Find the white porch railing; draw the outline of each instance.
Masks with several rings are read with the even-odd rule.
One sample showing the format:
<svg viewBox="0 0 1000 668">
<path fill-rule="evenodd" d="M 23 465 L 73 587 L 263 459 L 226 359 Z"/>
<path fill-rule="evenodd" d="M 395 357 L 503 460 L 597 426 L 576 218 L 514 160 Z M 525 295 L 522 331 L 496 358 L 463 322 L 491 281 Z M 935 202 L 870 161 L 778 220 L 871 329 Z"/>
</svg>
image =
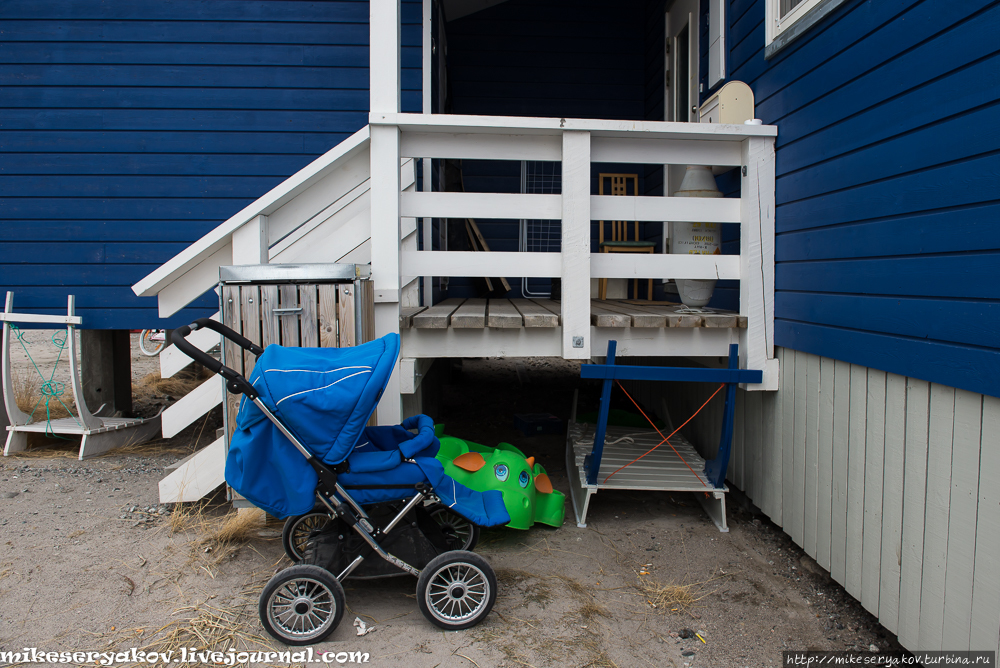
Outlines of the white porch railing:
<svg viewBox="0 0 1000 668">
<path fill-rule="evenodd" d="M 731 279 L 740 280 L 740 314 L 747 317 L 748 327 L 740 333 L 741 367 L 764 370 L 763 390 L 777 388 L 776 364 L 773 359 L 774 219 L 774 127 L 679 123 L 371 113 L 370 119 L 372 148 L 372 271 L 378 303 L 398 303 L 400 285 L 416 276 L 499 276 L 556 277 L 562 278 L 562 357 L 583 360 L 604 352 L 591 346 L 590 278 Z M 562 195 L 488 193 L 400 192 L 397 181 L 399 158 L 435 158 L 554 161 L 562 164 Z M 559 219 L 562 223 L 561 253 L 419 251 L 402 249 L 398 241 L 400 218 Z M 620 220 L 739 223 L 741 246 L 739 256 L 612 254 L 591 254 L 591 224 L 595 220 Z M 741 168 L 741 198 L 716 199 L 591 195 L 591 163 L 725 166 Z M 382 331 L 390 330 L 395 309 L 383 308 Z"/>
</svg>

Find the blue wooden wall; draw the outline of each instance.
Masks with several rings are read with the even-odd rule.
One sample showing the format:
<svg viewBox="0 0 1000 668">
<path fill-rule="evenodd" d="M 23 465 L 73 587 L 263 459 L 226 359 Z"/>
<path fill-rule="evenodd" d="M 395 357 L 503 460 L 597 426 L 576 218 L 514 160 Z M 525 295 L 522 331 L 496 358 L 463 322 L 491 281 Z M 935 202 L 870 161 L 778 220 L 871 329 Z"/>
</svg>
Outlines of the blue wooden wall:
<svg viewBox="0 0 1000 668">
<path fill-rule="evenodd" d="M 0 290 L 15 289 L 18 311 L 64 311 L 67 294 L 74 293 L 86 328 L 138 328 L 176 324 L 218 309 L 211 295 L 167 322 L 157 319 L 155 299 L 134 297 L 130 285 L 368 122 L 368 2 L 251 0 L 236 2 L 124 0 L 6 0 L 0 6 Z M 403 110 L 420 112 L 421 2 L 403 0 Z"/>
<path fill-rule="evenodd" d="M 907 0 L 855 1 L 846 3 L 770 60 L 764 59 L 764 0 L 732 0 L 728 6 L 728 77 L 748 83 L 755 92 L 758 118 L 779 128 L 776 146 L 776 345 L 1000 397 L 1000 39 L 1000 3 L 981 0 Z"/>
</svg>

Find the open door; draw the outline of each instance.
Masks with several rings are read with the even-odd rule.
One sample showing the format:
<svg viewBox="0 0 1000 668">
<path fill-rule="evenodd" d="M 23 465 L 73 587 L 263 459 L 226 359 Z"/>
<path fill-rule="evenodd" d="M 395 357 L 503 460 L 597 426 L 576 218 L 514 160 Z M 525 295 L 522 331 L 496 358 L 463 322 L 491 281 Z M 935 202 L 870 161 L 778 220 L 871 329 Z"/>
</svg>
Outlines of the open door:
<svg viewBox="0 0 1000 668">
<path fill-rule="evenodd" d="M 664 47 L 665 69 L 665 102 L 664 121 L 697 122 L 699 101 L 699 37 L 698 22 L 700 6 L 698 0 L 674 0 L 665 13 L 665 42 Z M 672 196 L 679 188 L 685 172 L 685 165 L 669 165 L 666 170 L 665 195 Z M 664 224 L 664 249 L 669 245 L 668 230 L 669 226 Z M 669 293 L 674 287 L 671 282 L 667 287 Z"/>
<path fill-rule="evenodd" d="M 697 122 L 699 99 L 698 42 L 699 32 L 698 28 L 699 0 L 675 0 L 666 11 L 665 18 L 665 116 L 665 121 Z M 678 189 L 685 170 L 683 165 L 671 165 L 668 170 L 666 195 L 671 195 Z"/>
<path fill-rule="evenodd" d="M 675 0 L 665 14 L 665 69 L 666 73 L 665 90 L 665 121 L 696 122 L 699 95 L 698 86 L 698 28 L 699 0 Z"/>
</svg>

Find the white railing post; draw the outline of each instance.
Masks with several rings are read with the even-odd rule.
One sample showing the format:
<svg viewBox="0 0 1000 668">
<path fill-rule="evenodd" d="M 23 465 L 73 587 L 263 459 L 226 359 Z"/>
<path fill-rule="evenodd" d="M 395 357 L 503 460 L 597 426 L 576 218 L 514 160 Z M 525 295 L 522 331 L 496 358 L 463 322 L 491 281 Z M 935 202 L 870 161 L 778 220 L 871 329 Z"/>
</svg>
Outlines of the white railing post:
<svg viewBox="0 0 1000 668">
<path fill-rule="evenodd" d="M 590 268 L 591 190 L 591 134 L 584 131 L 564 131 L 562 137 L 562 181 L 561 282 L 562 350 L 564 359 L 589 359 L 591 355 L 590 316 Z"/>
<path fill-rule="evenodd" d="M 399 127 L 394 125 L 371 125 L 371 267 L 375 298 L 375 332 L 377 337 L 399 332 L 400 264 L 401 241 L 400 226 L 400 174 Z M 380 425 L 393 425 L 401 422 L 401 410 L 399 386 L 399 370 L 390 377 L 377 411 L 377 420 Z"/>
<path fill-rule="evenodd" d="M 740 348 L 741 368 L 762 369 L 764 373 L 763 382 L 758 385 L 747 385 L 748 390 L 775 390 L 778 386 L 778 362 L 774 355 L 774 218 L 775 202 L 774 198 L 775 168 L 773 137 L 751 137 L 743 141 L 743 160 L 741 185 L 740 314 L 748 317 L 748 327 L 740 333 Z"/>
<path fill-rule="evenodd" d="M 398 113 L 400 109 L 400 73 L 401 55 L 400 0 L 370 0 L 370 112 L 375 113 Z"/>
<path fill-rule="evenodd" d="M 232 233 L 232 253 L 234 265 L 269 264 L 269 240 L 268 217 L 264 215 L 258 215 Z"/>
</svg>

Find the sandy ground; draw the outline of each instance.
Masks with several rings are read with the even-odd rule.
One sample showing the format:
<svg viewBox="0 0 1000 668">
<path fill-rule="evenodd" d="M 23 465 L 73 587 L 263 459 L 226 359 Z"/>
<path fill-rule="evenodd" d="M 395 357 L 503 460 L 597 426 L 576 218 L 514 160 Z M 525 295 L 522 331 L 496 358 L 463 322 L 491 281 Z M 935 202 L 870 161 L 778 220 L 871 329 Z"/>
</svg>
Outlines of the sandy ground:
<svg viewBox="0 0 1000 668">
<path fill-rule="evenodd" d="M 366 651 L 371 666 L 620 666 L 779 666 L 783 649 L 898 649 L 893 637 L 766 519 L 730 503 L 730 533 L 720 533 L 689 494 L 601 492 L 592 502 L 587 529 L 577 528 L 570 508 L 563 528 L 485 530 L 477 550 L 497 571 L 500 589 L 494 610 L 480 626 L 461 632 L 443 632 L 426 621 L 417 610 L 413 577 L 346 582 L 347 612 L 338 630 L 314 651 Z M 157 482 L 199 432 L 197 425 L 174 440 L 78 463 L 68 456 L 73 446 L 49 446 L 45 453 L 0 460 L 0 652 L 33 647 L 47 651 L 124 651 L 134 648 L 179 650 L 180 646 L 287 650 L 264 635 L 257 618 L 257 594 L 273 573 L 289 565 L 279 541 L 280 522 L 256 528 L 245 543 L 213 540 L 229 509 L 222 499 L 202 511 L 158 506 Z M 562 436 L 523 438 L 511 427 L 514 412 L 549 412 L 566 417 L 579 374 L 573 364 L 539 360 L 498 361 L 472 360 L 449 372 L 438 416 L 450 433 L 483 443 L 512 441 L 547 467 L 555 487 L 567 492 Z M 689 605 L 651 606 L 651 590 L 672 583 L 696 599 Z M 376 630 L 360 638 L 351 622 L 358 616 Z M 584 388 L 583 402 L 593 398 L 596 388 Z M 146 370 L 137 355 L 137 377 Z"/>
</svg>

